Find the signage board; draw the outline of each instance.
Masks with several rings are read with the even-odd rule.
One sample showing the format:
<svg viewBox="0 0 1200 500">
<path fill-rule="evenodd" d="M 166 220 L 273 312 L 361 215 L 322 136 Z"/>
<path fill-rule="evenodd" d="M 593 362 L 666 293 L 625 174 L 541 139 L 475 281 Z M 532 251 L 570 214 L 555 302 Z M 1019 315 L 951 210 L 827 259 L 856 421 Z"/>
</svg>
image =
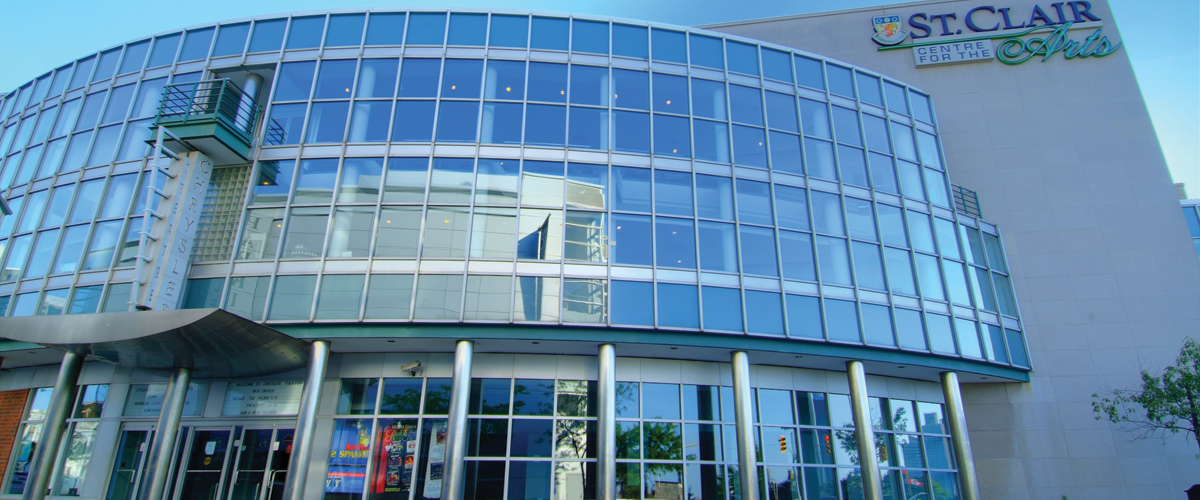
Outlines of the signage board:
<svg viewBox="0 0 1200 500">
<path fill-rule="evenodd" d="M 994 59 L 995 55 L 994 48 L 991 40 L 977 40 L 968 42 L 954 42 L 936 45 L 916 46 L 912 48 L 915 63 L 917 67 L 976 61 L 985 61 Z"/>
<path fill-rule="evenodd" d="M 303 381 L 260 381 L 256 382 L 229 382 L 222 411 L 223 416 L 295 415 L 298 410 L 303 390 Z"/>
</svg>

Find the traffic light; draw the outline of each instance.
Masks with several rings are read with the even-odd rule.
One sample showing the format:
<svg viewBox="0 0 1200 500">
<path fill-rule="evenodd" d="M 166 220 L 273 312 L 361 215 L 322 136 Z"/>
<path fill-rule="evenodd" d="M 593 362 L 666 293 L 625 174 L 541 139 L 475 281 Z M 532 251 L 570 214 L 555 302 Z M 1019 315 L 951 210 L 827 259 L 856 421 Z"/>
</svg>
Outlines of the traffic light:
<svg viewBox="0 0 1200 500">
<path fill-rule="evenodd" d="M 826 455 L 833 456 L 831 437 L 829 434 L 825 434 L 823 437 Z"/>
<path fill-rule="evenodd" d="M 780 435 L 779 437 L 780 451 L 782 453 L 786 453 L 787 451 L 787 445 L 786 436 L 784 435 Z"/>
</svg>

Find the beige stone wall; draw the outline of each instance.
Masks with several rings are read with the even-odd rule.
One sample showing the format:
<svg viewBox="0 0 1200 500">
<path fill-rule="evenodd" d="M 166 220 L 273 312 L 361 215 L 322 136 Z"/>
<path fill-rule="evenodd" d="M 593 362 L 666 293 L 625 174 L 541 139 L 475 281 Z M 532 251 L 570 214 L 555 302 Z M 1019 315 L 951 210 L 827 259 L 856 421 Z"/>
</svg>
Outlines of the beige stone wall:
<svg viewBox="0 0 1200 500">
<path fill-rule="evenodd" d="M 908 83 L 932 94 L 952 182 L 978 192 L 984 217 L 1002 228 L 1035 367 L 1029 384 L 974 384 L 963 387 L 972 443 L 985 499 L 1186 498 L 1182 491 L 1200 480 L 1197 443 L 1180 436 L 1131 443 L 1132 434 L 1093 419 L 1090 394 L 1108 388 L 1136 386 L 1139 369 L 1159 370 L 1172 361 L 1185 336 L 1200 334 L 1200 270 L 1157 139 L 1124 47 L 1107 57 L 1068 60 L 1059 55 L 1010 67 L 996 60 L 916 69 L 910 49 L 880 52 L 871 40 L 873 16 L 896 13 L 906 20 L 911 13 L 957 13 L 959 24 L 967 10 L 980 5 L 1007 6 L 1027 17 L 1033 3 L 998 4 L 979 1 L 921 3 L 719 25 L 711 29 L 786 45 L 855 64 Z M 1095 0 L 1090 11 L 1102 19 L 1104 35 L 1117 42 L 1121 38 L 1106 2 Z M 1070 32 L 1073 38 L 1083 40 L 1092 30 Z M 1054 17 L 1050 1 L 1041 4 Z"/>
</svg>

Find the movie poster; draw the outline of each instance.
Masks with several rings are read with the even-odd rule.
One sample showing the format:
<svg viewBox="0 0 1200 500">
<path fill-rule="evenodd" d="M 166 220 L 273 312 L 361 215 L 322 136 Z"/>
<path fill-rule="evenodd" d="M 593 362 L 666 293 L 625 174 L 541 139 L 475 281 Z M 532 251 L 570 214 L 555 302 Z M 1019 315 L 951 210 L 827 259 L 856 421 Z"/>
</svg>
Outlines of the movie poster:
<svg viewBox="0 0 1200 500">
<path fill-rule="evenodd" d="M 374 473 L 372 480 L 370 499 L 374 500 L 395 499 L 407 499 L 411 488 L 412 475 L 417 442 L 416 420 L 382 420 L 375 452 Z"/>
<path fill-rule="evenodd" d="M 428 453 L 428 462 L 425 474 L 425 484 L 423 497 L 427 499 L 435 499 L 440 498 L 441 493 L 443 469 L 444 465 L 446 448 L 446 424 L 444 420 L 427 420 L 430 430 L 430 437 L 431 441 Z"/>
<path fill-rule="evenodd" d="M 371 419 L 341 419 L 335 421 L 326 484 L 326 493 L 339 493 L 361 495 L 365 484 L 370 445 Z"/>
</svg>

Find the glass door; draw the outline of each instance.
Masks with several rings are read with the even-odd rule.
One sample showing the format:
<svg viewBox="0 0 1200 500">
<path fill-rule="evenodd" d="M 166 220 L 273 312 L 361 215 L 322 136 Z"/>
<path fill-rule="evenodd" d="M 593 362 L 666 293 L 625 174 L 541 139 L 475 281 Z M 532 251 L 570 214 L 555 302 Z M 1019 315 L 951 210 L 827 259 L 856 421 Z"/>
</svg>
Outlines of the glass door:
<svg viewBox="0 0 1200 500">
<path fill-rule="evenodd" d="M 106 500 L 132 500 L 139 486 L 149 444 L 153 435 L 153 431 L 146 429 L 126 429 L 122 431 L 109 485 Z"/>
<path fill-rule="evenodd" d="M 246 429 L 237 443 L 237 453 L 228 500 L 265 500 L 273 498 L 282 498 L 283 486 L 286 475 L 294 432 L 292 429 Z"/>
<path fill-rule="evenodd" d="M 227 467 L 230 456 L 231 440 L 237 429 L 231 428 L 220 429 L 195 429 L 192 433 L 187 452 L 183 455 L 182 460 L 186 465 L 179 468 L 179 478 L 177 484 L 175 500 L 218 500 L 224 488 Z"/>
</svg>

